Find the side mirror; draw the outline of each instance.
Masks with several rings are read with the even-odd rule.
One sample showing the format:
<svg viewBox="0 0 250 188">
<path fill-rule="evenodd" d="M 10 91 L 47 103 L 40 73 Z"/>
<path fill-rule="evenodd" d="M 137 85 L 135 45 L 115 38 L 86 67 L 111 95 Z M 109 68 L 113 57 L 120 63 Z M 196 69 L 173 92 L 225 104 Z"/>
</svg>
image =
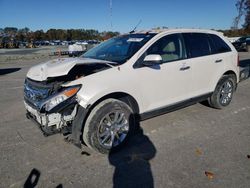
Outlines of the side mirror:
<svg viewBox="0 0 250 188">
<path fill-rule="evenodd" d="M 148 66 L 158 65 L 162 63 L 162 57 L 160 55 L 156 54 L 150 54 L 152 55 L 148 55 L 144 58 L 143 63 L 143 65 Z"/>
</svg>

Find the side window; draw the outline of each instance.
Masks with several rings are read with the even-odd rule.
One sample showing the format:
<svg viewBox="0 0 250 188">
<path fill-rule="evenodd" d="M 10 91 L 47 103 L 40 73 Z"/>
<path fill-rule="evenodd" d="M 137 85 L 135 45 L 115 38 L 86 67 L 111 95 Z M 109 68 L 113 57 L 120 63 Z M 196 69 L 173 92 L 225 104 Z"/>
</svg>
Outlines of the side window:
<svg viewBox="0 0 250 188">
<path fill-rule="evenodd" d="M 183 59 L 186 57 L 184 48 L 181 36 L 180 34 L 172 34 L 163 37 L 157 41 L 146 51 L 145 55 L 153 54 L 157 54 L 161 55 L 163 62 L 164 63 L 173 61 Z"/>
<path fill-rule="evenodd" d="M 188 53 L 189 57 L 193 58 L 198 57 L 209 55 L 211 54 L 211 52 L 209 44 L 208 36 L 207 34 L 199 33 L 185 33 L 183 34 L 184 38 Z"/>
<path fill-rule="evenodd" d="M 230 52 L 231 50 L 231 48 L 218 36 L 213 34 L 209 34 L 210 37 L 213 44 L 214 48 L 212 51 L 213 54 L 221 53 Z"/>
</svg>

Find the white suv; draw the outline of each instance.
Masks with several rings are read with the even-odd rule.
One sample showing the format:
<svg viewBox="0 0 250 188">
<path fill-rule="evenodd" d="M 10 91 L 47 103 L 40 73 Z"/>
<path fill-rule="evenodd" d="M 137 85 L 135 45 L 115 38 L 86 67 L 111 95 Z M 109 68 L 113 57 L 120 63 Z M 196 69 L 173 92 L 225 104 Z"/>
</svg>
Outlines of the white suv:
<svg viewBox="0 0 250 188">
<path fill-rule="evenodd" d="M 239 79 L 238 54 L 234 47 L 224 38 L 222 34 L 214 31 L 190 29 L 168 29 L 170 30 L 133 32 L 116 37 L 102 43 L 78 58 L 61 58 L 34 66 L 28 72 L 24 87 L 24 101 L 27 112 L 27 117 L 35 121 L 46 135 L 62 132 L 69 135 L 68 140 L 80 147 L 83 143 L 95 150 L 102 153 L 108 153 L 111 149 L 120 147 L 135 129 L 136 121 L 142 120 L 187 106 L 207 99 L 212 107 L 220 109 L 228 105 L 231 101 Z"/>
</svg>

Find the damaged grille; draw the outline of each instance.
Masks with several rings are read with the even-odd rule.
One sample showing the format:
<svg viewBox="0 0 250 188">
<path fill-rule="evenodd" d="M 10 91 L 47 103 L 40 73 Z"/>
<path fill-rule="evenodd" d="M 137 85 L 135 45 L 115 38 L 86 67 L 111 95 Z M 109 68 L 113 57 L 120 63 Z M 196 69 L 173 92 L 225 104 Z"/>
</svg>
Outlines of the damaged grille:
<svg viewBox="0 0 250 188">
<path fill-rule="evenodd" d="M 47 85 L 37 82 L 31 81 L 30 79 L 26 79 L 25 81 L 24 88 L 24 97 L 25 101 L 31 105 L 36 108 L 40 108 L 40 104 L 52 94 L 53 89 L 53 85 Z"/>
</svg>

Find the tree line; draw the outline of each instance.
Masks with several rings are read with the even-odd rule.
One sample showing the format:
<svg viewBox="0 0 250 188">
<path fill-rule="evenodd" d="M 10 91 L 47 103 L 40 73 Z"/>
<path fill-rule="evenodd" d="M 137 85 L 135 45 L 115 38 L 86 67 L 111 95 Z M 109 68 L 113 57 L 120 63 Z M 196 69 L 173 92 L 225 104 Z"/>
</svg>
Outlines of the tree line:
<svg viewBox="0 0 250 188">
<path fill-rule="evenodd" d="M 116 36 L 120 34 L 119 32 L 115 32 L 109 31 L 99 32 L 98 30 L 90 29 L 50 29 L 46 31 L 40 30 L 32 31 L 27 27 L 19 29 L 15 27 L 6 27 L 4 28 L 0 28 L 0 39 L 6 37 L 14 39 L 20 41 L 24 41 L 28 42 L 42 40 L 65 40 L 69 41 L 74 40 L 105 40 L 112 37 Z M 250 0 L 237 0 L 235 5 L 238 13 L 236 17 L 234 18 L 233 23 L 231 29 L 225 30 L 218 30 L 224 33 L 224 35 L 230 37 L 241 36 L 245 36 L 250 35 Z M 243 18 L 244 22 L 241 28 L 239 28 L 239 24 Z"/>
<path fill-rule="evenodd" d="M 15 27 L 7 27 L 3 28 L 0 28 L 0 37 L 6 37 L 14 39 L 20 41 L 24 41 L 28 42 L 32 41 L 49 40 L 64 40 L 68 41 L 75 40 L 105 40 L 112 37 L 119 35 L 119 32 L 115 32 L 109 31 L 99 32 L 98 30 L 90 29 L 50 29 L 45 32 L 46 31 L 40 30 L 32 31 L 27 27 L 19 29 Z"/>
</svg>

